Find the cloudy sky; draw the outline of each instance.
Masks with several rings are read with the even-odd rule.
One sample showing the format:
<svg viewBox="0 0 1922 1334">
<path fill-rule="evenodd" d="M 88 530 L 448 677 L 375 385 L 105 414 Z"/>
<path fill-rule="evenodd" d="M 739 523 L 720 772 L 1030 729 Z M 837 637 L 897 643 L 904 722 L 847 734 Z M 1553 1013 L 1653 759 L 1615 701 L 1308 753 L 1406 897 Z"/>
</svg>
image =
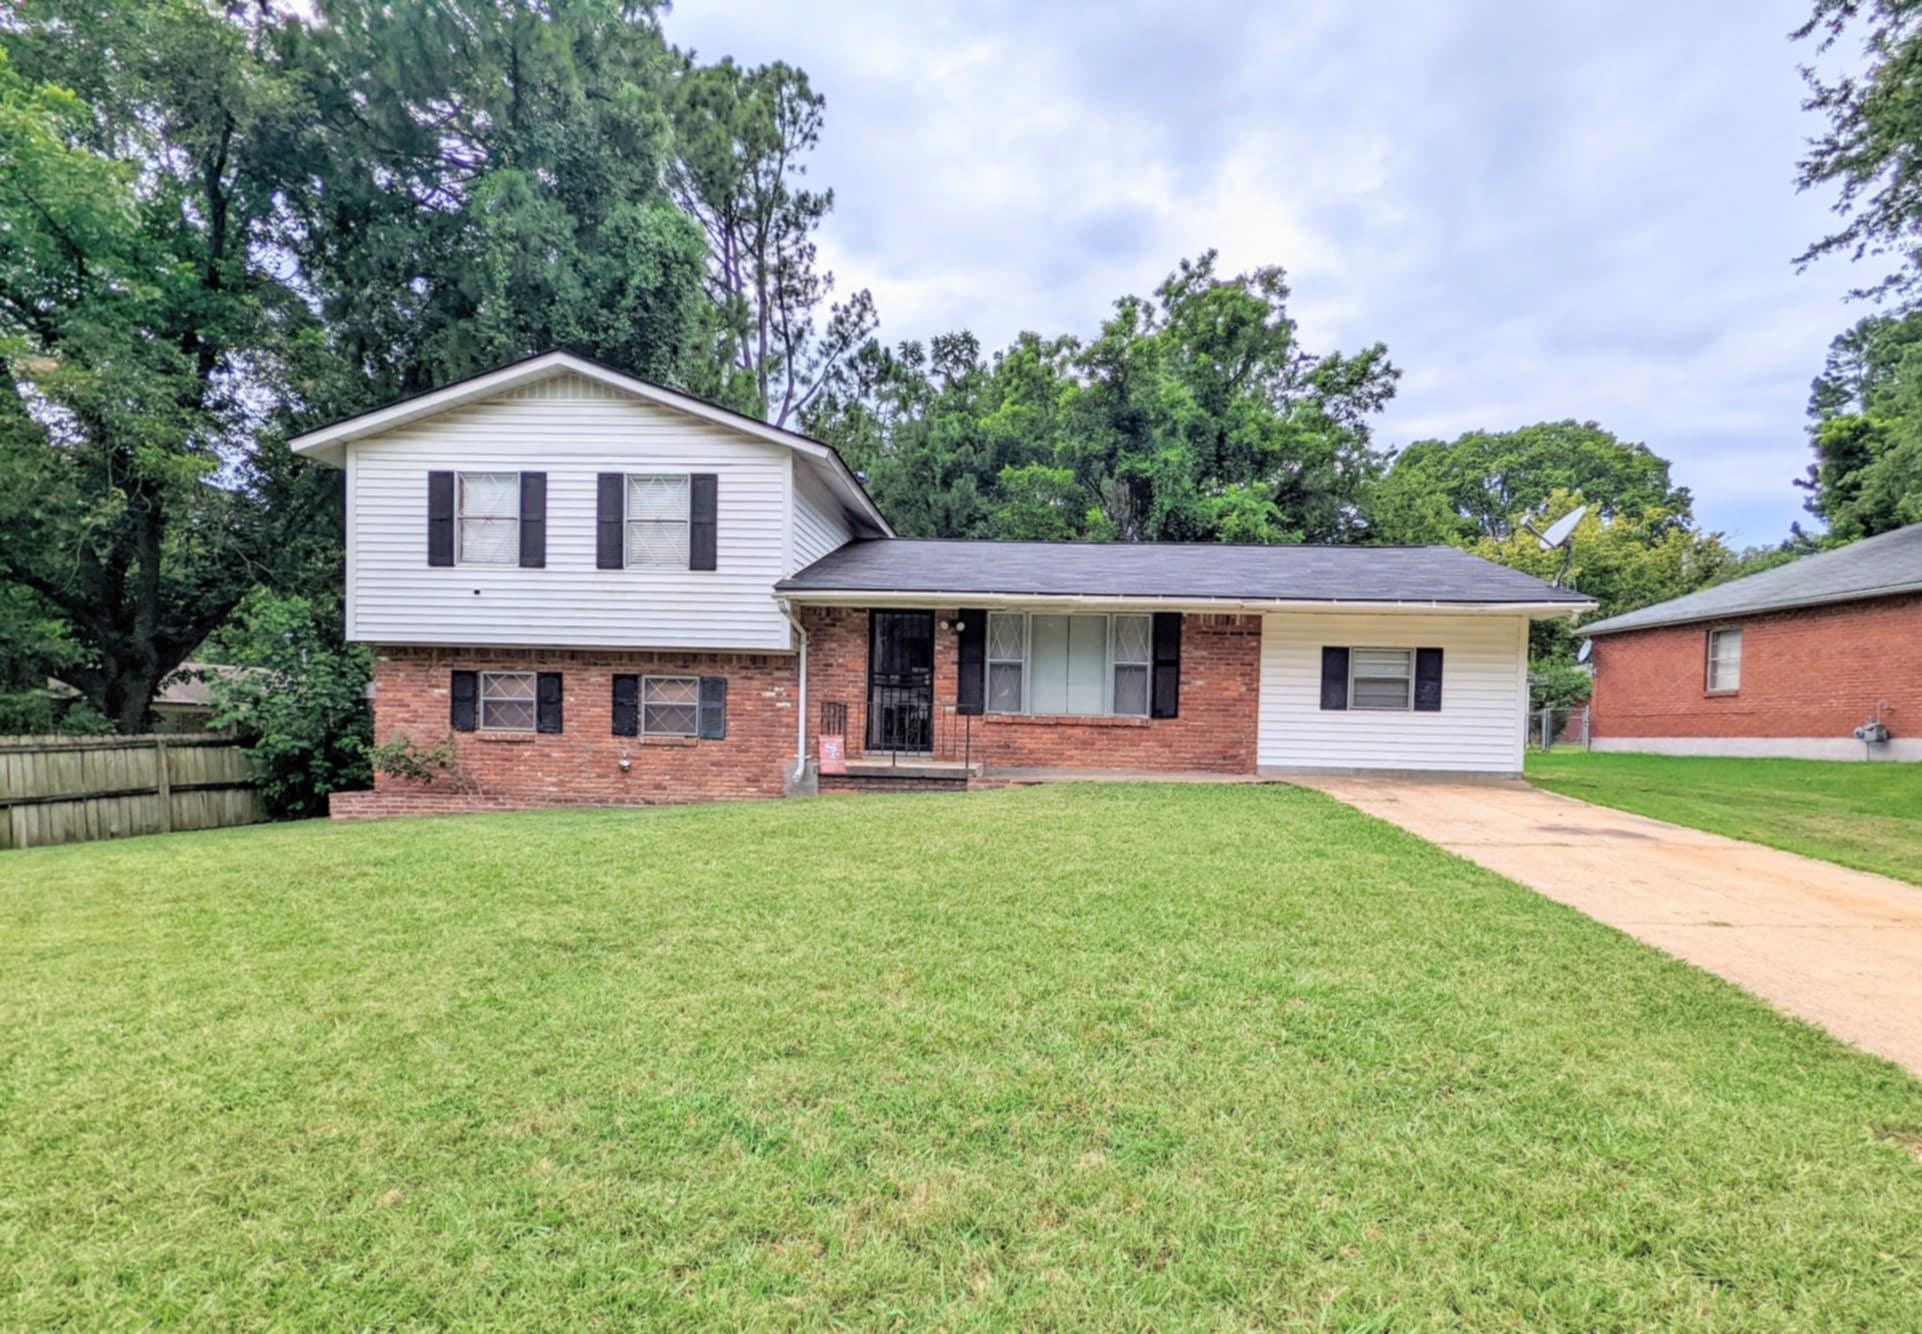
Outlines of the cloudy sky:
<svg viewBox="0 0 1922 1334">
<path fill-rule="evenodd" d="M 1829 338 L 1866 311 L 1843 300 L 1852 275 L 1840 261 L 1797 275 L 1791 258 L 1828 226 L 1827 200 L 1794 191 L 1795 160 L 1816 123 L 1802 110 L 1797 63 L 1813 54 L 1786 36 L 1808 13 L 1808 0 L 1449 0 L 1199 0 L 1071 5 L 1012 0 L 679 1 L 666 23 L 671 39 L 707 58 L 798 63 L 828 100 L 828 126 L 811 177 L 837 191 L 823 249 L 843 286 L 873 289 L 889 341 L 968 327 L 995 348 L 1023 329 L 1091 335 L 1118 294 L 1147 291 L 1181 258 L 1215 246 L 1229 271 L 1275 262 L 1288 268 L 1306 346 L 1318 351 L 1384 341 L 1405 377 L 1379 437 L 1389 443 L 1550 419 L 1592 419 L 1673 459 L 1703 521 L 1742 544 L 1777 541 L 1803 512 L 1791 481 L 1807 463 L 1803 403 Z"/>
</svg>

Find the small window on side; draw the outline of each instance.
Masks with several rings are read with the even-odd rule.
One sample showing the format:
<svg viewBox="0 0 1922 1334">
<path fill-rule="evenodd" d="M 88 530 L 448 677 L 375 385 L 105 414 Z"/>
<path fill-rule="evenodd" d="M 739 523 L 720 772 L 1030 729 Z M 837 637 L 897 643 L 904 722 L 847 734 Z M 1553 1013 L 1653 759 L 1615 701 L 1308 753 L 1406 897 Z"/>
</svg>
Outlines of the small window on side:
<svg viewBox="0 0 1922 1334">
<path fill-rule="evenodd" d="M 1708 636 L 1706 689 L 1712 693 L 1726 693 L 1738 691 L 1740 683 L 1742 648 L 1742 630 L 1738 627 L 1711 630 Z"/>
<path fill-rule="evenodd" d="M 1376 710 L 1395 711 L 1411 708 L 1414 652 L 1408 649 L 1354 648 L 1350 655 L 1351 674 L 1348 707 L 1353 710 Z"/>
</svg>

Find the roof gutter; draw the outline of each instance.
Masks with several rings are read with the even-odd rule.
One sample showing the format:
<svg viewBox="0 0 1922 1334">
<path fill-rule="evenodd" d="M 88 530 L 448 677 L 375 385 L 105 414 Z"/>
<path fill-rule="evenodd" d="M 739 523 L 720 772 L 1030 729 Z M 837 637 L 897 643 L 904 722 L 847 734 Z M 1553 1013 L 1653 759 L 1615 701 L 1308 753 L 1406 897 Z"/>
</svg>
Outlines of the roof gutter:
<svg viewBox="0 0 1922 1334">
<path fill-rule="evenodd" d="M 1612 624 L 1636 614 L 1630 613 L 1578 628 L 1577 633 L 1587 636 L 1601 636 L 1645 630 L 1722 621 L 1810 608 L 1922 593 L 1922 580 L 1847 593 L 1788 600 L 1753 606 L 1637 621 L 1632 624 Z"/>
<path fill-rule="evenodd" d="M 777 590 L 780 601 L 797 605 L 924 608 L 933 605 L 948 607 L 1056 607 L 1105 609 L 1152 608 L 1203 613 L 1249 613 L 1280 612 L 1400 614 L 1525 614 L 1534 619 L 1576 616 L 1598 605 L 1590 599 L 1577 602 L 1446 602 L 1429 600 L 1265 599 L 1179 596 L 1077 595 L 1037 593 L 992 593 L 946 590 L 785 589 Z"/>
</svg>

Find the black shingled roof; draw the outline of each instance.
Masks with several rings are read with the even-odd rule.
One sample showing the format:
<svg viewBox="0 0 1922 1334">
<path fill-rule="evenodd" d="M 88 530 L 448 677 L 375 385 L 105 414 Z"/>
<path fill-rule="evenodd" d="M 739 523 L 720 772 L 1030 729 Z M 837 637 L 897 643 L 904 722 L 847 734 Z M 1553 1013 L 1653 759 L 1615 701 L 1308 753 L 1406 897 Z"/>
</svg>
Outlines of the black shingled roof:
<svg viewBox="0 0 1922 1334">
<path fill-rule="evenodd" d="M 1598 635 L 1922 591 L 1922 524 L 1916 524 L 1784 565 L 1584 626 L 1581 633 Z"/>
<path fill-rule="evenodd" d="M 1588 597 L 1449 547 L 1402 547 L 1127 543 L 1067 543 L 878 539 L 852 542 L 777 584 L 778 591 L 797 594 L 832 591 L 1021 596 L 1096 596 L 1215 600 L 1457 604 L 1462 603 L 1566 604 L 1572 611 L 1592 604 Z"/>
</svg>

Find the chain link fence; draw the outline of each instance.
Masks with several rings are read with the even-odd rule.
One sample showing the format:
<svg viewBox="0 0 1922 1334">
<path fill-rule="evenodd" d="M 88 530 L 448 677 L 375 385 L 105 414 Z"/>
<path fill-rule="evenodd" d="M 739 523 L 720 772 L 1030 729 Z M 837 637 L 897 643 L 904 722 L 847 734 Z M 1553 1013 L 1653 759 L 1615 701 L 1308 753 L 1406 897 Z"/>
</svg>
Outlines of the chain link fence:
<svg viewBox="0 0 1922 1334">
<path fill-rule="evenodd" d="M 1530 747 L 1543 750 L 1566 748 L 1588 749 L 1590 744 L 1590 711 L 1587 705 L 1563 707 L 1546 707 L 1531 711 L 1529 718 L 1527 743 Z"/>
</svg>

